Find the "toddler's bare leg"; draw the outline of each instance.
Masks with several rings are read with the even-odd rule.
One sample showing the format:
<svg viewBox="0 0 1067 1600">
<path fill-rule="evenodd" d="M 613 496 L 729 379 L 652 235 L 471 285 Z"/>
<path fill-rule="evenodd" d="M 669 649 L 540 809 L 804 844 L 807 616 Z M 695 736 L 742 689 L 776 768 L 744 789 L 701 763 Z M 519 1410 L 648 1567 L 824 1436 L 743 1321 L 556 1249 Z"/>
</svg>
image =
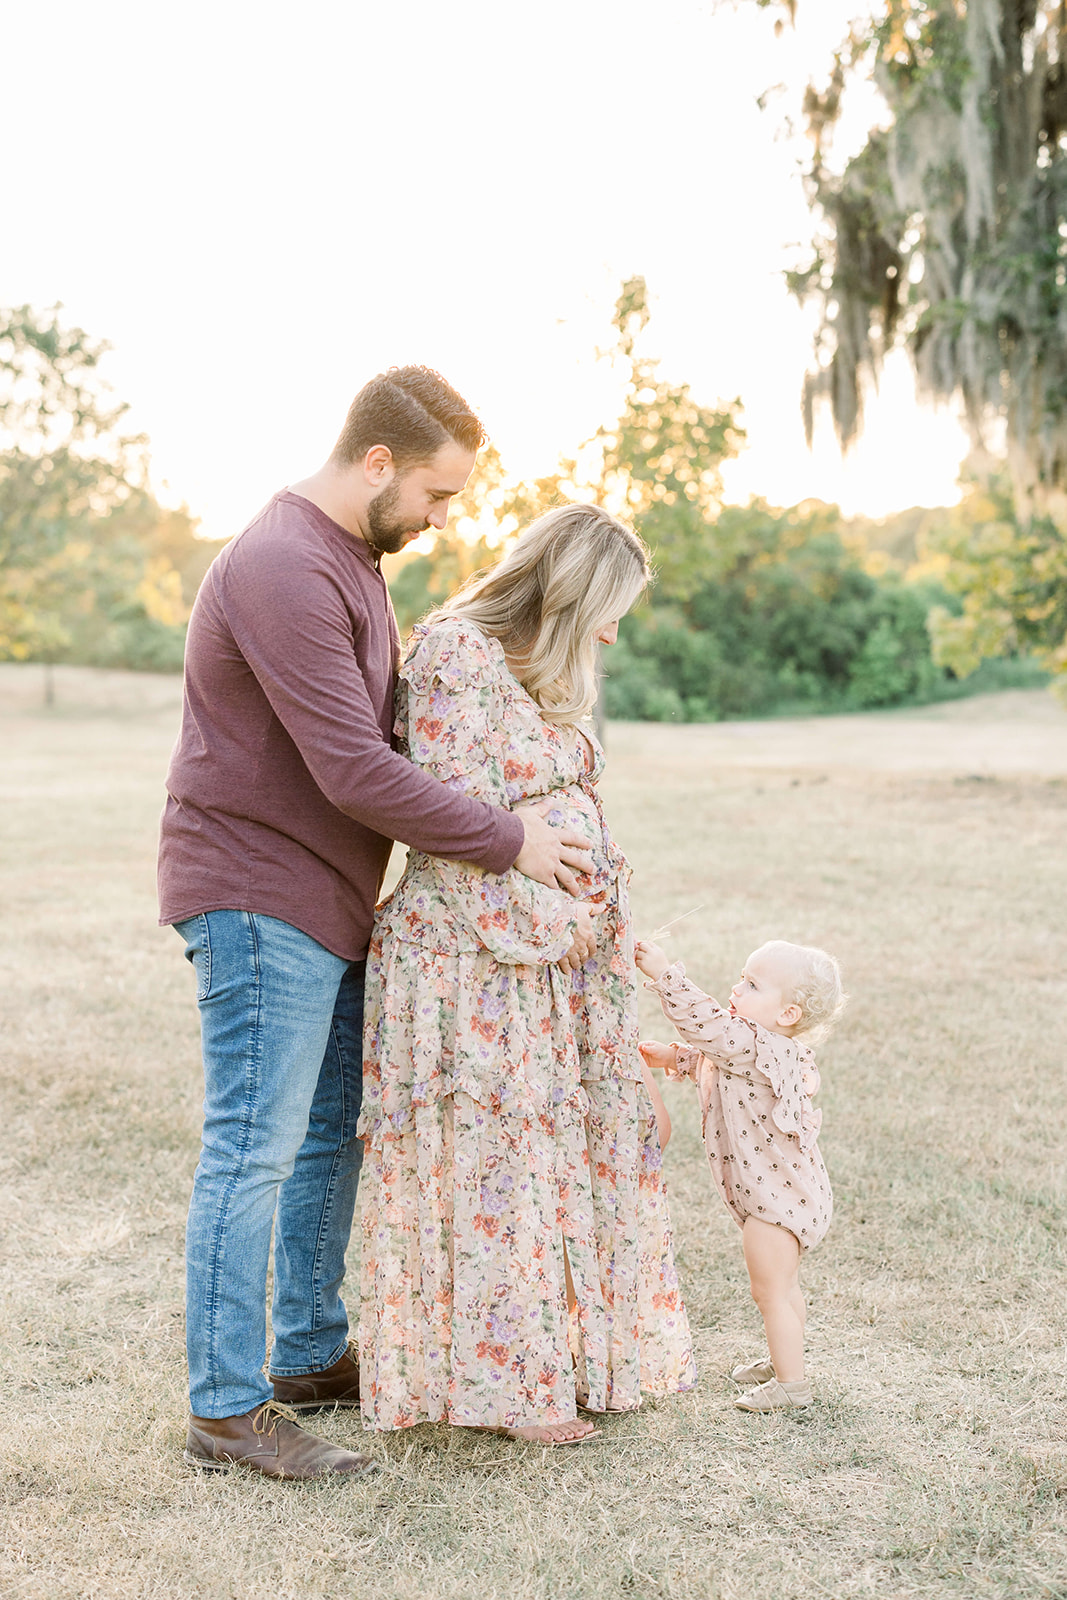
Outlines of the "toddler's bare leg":
<svg viewBox="0 0 1067 1600">
<path fill-rule="evenodd" d="M 786 1229 L 749 1216 L 745 1221 L 742 1232 L 743 1246 L 753 1297 L 763 1317 L 771 1359 L 779 1383 L 800 1382 L 804 1377 L 804 1304 L 799 1284 L 800 1249 L 796 1237 Z"/>
<path fill-rule="evenodd" d="M 802 1335 L 806 1324 L 806 1304 L 798 1281 L 790 1297 L 790 1302 L 800 1322 Z"/>
</svg>

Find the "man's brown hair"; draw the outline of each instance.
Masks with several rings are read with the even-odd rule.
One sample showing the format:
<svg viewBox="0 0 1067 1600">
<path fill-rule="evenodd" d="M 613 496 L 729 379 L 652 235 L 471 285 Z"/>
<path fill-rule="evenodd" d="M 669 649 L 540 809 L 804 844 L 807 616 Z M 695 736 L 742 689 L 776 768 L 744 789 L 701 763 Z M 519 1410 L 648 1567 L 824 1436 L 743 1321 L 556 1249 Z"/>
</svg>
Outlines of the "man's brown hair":
<svg viewBox="0 0 1067 1600">
<path fill-rule="evenodd" d="M 340 436 L 332 453 L 332 459 L 344 467 L 359 462 L 374 445 L 387 445 L 398 468 L 430 460 L 450 439 L 472 453 L 486 442 L 487 433 L 465 400 L 435 371 L 425 366 L 393 367 L 371 379 L 354 398 Z"/>
</svg>

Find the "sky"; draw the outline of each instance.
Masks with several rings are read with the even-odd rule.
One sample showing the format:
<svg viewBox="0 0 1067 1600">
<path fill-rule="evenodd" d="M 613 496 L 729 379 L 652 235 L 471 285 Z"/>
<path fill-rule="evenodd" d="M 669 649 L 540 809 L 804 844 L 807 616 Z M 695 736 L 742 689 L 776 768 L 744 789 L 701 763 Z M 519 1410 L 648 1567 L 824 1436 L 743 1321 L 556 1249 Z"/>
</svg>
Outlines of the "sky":
<svg viewBox="0 0 1067 1600">
<path fill-rule="evenodd" d="M 166 8 L 134 0 L 9 0 L 0 61 L 0 145 L 7 154 L 0 231 L 0 304 L 64 304 L 66 317 L 113 346 L 106 371 L 134 426 L 150 435 L 154 480 L 164 500 L 187 504 L 212 538 L 238 532 L 274 490 L 311 472 L 328 455 L 355 390 L 384 367 L 416 360 L 440 369 L 478 411 L 513 474 L 544 474 L 618 412 L 620 374 L 595 354 L 611 343 L 611 314 L 623 279 L 645 276 L 653 309 L 644 347 L 703 404 L 741 399 L 748 447 L 725 471 L 727 498 L 790 504 L 815 496 L 867 516 L 953 501 L 966 438 L 953 414 L 918 406 L 905 358 L 890 361 L 859 446 L 842 462 L 827 418 L 806 450 L 798 403 L 814 322 L 787 294 L 782 273 L 799 259 L 813 229 L 798 170 L 805 146 L 784 129 L 809 76 L 821 77 L 861 0 L 799 0 L 797 28 L 775 37 L 771 15 L 748 0 L 540 0 L 536 7 L 503 0 L 302 0 L 302 5 L 200 0 Z M 841 155 L 880 111 L 873 90 L 859 91 L 841 135 Z"/>
</svg>

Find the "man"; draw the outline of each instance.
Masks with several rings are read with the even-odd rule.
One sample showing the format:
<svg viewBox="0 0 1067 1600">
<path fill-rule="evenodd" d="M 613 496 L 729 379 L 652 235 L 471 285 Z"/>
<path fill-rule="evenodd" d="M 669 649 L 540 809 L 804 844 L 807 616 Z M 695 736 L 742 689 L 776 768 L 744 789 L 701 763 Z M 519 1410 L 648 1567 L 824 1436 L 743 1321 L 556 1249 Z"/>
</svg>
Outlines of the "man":
<svg viewBox="0 0 1067 1600">
<path fill-rule="evenodd" d="M 439 375 L 419 366 L 380 374 L 357 395 L 331 458 L 315 475 L 279 493 L 211 565 L 190 618 L 182 727 L 168 775 L 159 864 L 161 923 L 176 925 L 197 975 L 205 1077 L 203 1147 L 194 1180 L 187 1235 L 187 1333 L 191 1404 L 186 1461 L 213 1471 L 240 1464 L 268 1476 L 292 1479 L 375 1470 L 369 1458 L 328 1444 L 280 1414 L 275 1401 L 302 1412 L 358 1404 L 358 1372 L 340 1292 L 362 1152 L 355 1135 L 361 1092 L 363 974 L 373 913 L 392 839 L 499 873 L 511 868 L 571 890 L 586 859 L 577 836 L 553 831 L 536 809 L 512 814 L 469 799 L 411 765 L 390 747 L 399 636 L 379 563 L 429 527 L 444 528 L 450 499 L 463 488 L 485 436 L 478 418 Z M 272 1225 L 274 1232 L 273 1345 L 267 1380 L 265 1299 Z M 591 917 L 576 900 L 573 957 L 593 948 Z"/>
</svg>

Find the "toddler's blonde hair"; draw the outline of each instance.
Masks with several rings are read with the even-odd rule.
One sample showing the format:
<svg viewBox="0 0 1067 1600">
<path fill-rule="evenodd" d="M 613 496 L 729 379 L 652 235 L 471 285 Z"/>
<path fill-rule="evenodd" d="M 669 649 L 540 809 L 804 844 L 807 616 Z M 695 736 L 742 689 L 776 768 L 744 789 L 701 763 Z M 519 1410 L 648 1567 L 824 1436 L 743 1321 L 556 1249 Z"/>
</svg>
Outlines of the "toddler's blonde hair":
<svg viewBox="0 0 1067 1600">
<path fill-rule="evenodd" d="M 761 951 L 771 953 L 781 958 L 789 974 L 783 997 L 800 1006 L 802 1014 L 800 1021 L 791 1029 L 791 1036 L 811 1044 L 825 1038 L 839 1018 L 847 1003 L 839 965 L 835 958 L 819 948 L 802 946 L 780 940 L 773 940 L 761 947 Z"/>
</svg>

